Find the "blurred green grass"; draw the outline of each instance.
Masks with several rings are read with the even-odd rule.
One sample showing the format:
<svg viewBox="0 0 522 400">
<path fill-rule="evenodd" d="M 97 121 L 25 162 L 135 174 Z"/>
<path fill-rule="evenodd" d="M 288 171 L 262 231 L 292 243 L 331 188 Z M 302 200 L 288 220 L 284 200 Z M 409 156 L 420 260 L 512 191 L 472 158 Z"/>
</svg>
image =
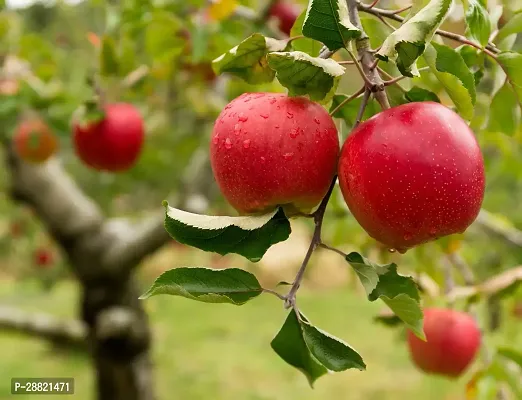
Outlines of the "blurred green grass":
<svg viewBox="0 0 522 400">
<path fill-rule="evenodd" d="M 195 303 L 187 299 L 159 296 L 144 302 L 150 316 L 154 339 L 155 385 L 160 399 L 205 400 L 321 400 L 331 398 L 377 400 L 455 400 L 464 398 L 465 376 L 458 381 L 450 381 L 421 374 L 410 363 L 405 346 L 400 340 L 400 332 L 374 323 L 371 318 L 380 310 L 380 302 L 372 303 L 344 288 L 326 291 L 301 291 L 299 298 L 300 307 L 316 325 L 344 339 L 360 352 L 368 367 L 366 372 L 349 371 L 324 377 L 317 381 L 314 390 L 310 389 L 304 376 L 278 359 L 269 346 L 271 340 L 280 327 L 285 317 L 280 301 L 267 295 L 241 307 L 229 305 Z M 71 376 L 76 379 L 76 399 L 93 399 L 93 374 L 86 356 L 72 352 L 59 352 L 43 341 L 7 333 L 0 332 L 0 399 L 10 399 L 10 377 Z M 21 307 L 25 310 L 47 312 L 64 317 L 74 317 L 78 296 L 77 286 L 70 282 L 61 282 L 49 293 L 42 292 L 34 285 L 3 281 L 0 285 L 0 302 Z M 63 399 L 64 397 L 47 395 L 46 399 Z M 30 396 L 18 396 L 21 400 L 35 398 Z M 522 345 L 522 334 L 517 339 Z"/>
</svg>

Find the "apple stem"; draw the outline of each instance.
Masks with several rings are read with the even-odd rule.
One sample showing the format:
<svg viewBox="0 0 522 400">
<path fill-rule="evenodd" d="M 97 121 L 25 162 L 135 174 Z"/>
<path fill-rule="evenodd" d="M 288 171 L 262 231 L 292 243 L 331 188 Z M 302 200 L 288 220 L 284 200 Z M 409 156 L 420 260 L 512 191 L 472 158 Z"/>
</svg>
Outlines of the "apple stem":
<svg viewBox="0 0 522 400">
<path fill-rule="evenodd" d="M 353 127 L 354 130 L 361 122 L 364 114 L 365 110 L 371 95 L 371 91 L 367 88 L 366 87 L 363 97 L 360 108 L 359 108 L 355 123 Z"/>
<path fill-rule="evenodd" d="M 327 192 L 316 211 L 313 214 L 315 226 L 313 236 L 309 247 L 300 268 L 297 273 L 291 288 L 287 295 L 284 296 L 285 302 L 285 309 L 294 308 L 299 315 L 296 305 L 296 294 L 299 289 L 307 267 L 311 257 L 316 248 L 321 244 L 321 233 L 324 216 L 327 206 L 337 180 L 337 176 L 335 176 Z"/>
<path fill-rule="evenodd" d="M 328 114 L 331 116 L 335 115 L 338 111 L 348 103 L 357 98 L 366 91 L 366 87 L 364 86 L 361 88 L 356 92 L 344 100 Z"/>
</svg>

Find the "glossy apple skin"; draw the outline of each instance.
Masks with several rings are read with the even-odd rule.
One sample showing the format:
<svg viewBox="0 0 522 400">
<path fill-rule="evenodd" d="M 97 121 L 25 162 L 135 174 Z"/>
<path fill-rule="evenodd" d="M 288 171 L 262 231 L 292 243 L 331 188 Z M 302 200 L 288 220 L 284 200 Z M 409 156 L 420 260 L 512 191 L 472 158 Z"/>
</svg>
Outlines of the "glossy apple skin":
<svg viewBox="0 0 522 400">
<path fill-rule="evenodd" d="M 345 200 L 353 215 L 370 236 L 392 249 L 403 252 L 412 247 L 451 234 L 464 232 L 478 215 L 484 195 L 485 178 L 483 157 L 474 135 L 464 120 L 450 109 L 438 103 L 423 102 L 406 104 L 383 111 L 358 126 L 347 139 L 341 151 L 338 173 L 340 186 Z"/>
<path fill-rule="evenodd" d="M 279 22 L 278 26 L 281 31 L 282 32 L 289 36 L 292 28 L 294 24 L 300 13 L 299 9 L 296 5 L 283 0 L 276 2 L 271 8 L 269 12 L 269 16 L 276 18 Z"/>
<path fill-rule="evenodd" d="M 211 166 L 216 180 L 224 196 L 235 209 L 244 214 L 268 211 L 283 204 L 288 216 L 297 211 L 307 212 L 319 204 L 326 193 L 335 174 L 340 146 L 337 131 L 334 122 L 323 107 L 303 97 L 289 97 L 285 94 L 277 93 L 247 93 L 238 97 L 227 105 L 215 122 L 210 143 Z"/>
<path fill-rule="evenodd" d="M 142 149 L 144 140 L 144 127 L 143 120 L 139 112 L 133 105 L 125 103 L 107 104 L 104 109 L 105 115 L 104 119 L 84 126 L 75 123 L 73 141 L 76 154 L 87 166 L 100 171 L 119 172 L 125 171 L 134 166 L 138 159 Z"/>
<path fill-rule="evenodd" d="M 479 349 L 481 342 L 481 333 L 475 321 L 469 314 L 449 309 L 433 308 L 424 310 L 424 330 L 428 341 L 425 342 L 415 336 L 410 330 L 407 334 L 407 342 L 412 360 L 418 368 L 427 373 L 455 378 L 461 375 L 473 361 Z"/>
<path fill-rule="evenodd" d="M 20 123 L 17 128 L 13 138 L 14 147 L 19 157 L 25 161 L 37 164 L 45 162 L 57 151 L 58 145 L 58 141 L 56 137 L 52 132 L 46 123 L 39 119 L 30 119 Z"/>
</svg>

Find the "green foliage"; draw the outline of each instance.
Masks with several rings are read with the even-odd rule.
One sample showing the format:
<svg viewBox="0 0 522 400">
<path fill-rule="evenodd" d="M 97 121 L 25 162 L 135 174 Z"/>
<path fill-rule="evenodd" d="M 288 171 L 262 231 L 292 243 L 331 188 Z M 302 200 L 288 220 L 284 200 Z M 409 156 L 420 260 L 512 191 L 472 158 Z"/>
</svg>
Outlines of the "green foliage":
<svg viewBox="0 0 522 400">
<path fill-rule="evenodd" d="M 303 52 L 295 51 L 293 52 L 274 52 L 268 54 L 268 64 L 276 72 L 276 76 L 280 83 L 288 89 L 290 95 L 308 95 L 311 100 L 328 102 L 334 94 L 340 78 L 346 70 L 340 65 L 331 59 L 314 58 Z"/>
<path fill-rule="evenodd" d="M 274 39 L 265 37 L 256 33 L 244 40 L 237 46 L 213 61 L 213 68 L 217 74 L 227 72 L 239 76 L 247 82 L 251 84 L 269 82 L 274 79 L 275 73 L 268 65 L 266 59 L 268 52 L 275 51 L 281 51 L 285 49 L 287 45 L 287 41 L 278 41 Z"/>
<path fill-rule="evenodd" d="M 304 20 L 302 31 L 305 36 L 321 42 L 331 50 L 334 51 L 344 47 L 352 40 L 360 36 L 361 32 L 350 22 L 347 5 L 345 0 L 310 0 Z"/>
<path fill-rule="evenodd" d="M 380 298 L 417 336 L 425 340 L 423 328 L 423 315 L 420 306 L 420 297 L 417 286 L 412 278 L 399 275 L 395 264 L 390 264 L 381 266 L 371 262 L 357 253 L 353 252 L 347 255 L 346 259 L 358 276 L 367 294 L 370 301 L 374 301 Z"/>
<path fill-rule="evenodd" d="M 405 22 L 402 26 L 391 34 L 384 42 L 381 48 L 375 55 L 385 61 L 391 60 L 395 61 L 399 70 L 403 75 L 411 77 L 418 76 L 418 71 L 415 65 L 416 60 L 422 55 L 426 47 L 426 43 L 430 41 L 435 31 L 445 19 L 453 0 L 435 0 L 430 2 L 416 14 Z"/>
<path fill-rule="evenodd" d="M 461 55 L 455 50 L 447 46 L 435 43 L 431 43 L 426 50 L 424 57 L 431 70 L 443 86 L 457 108 L 460 114 L 466 119 L 470 120 L 473 116 L 474 108 L 473 106 L 476 100 L 475 78 L 468 68 Z"/>
<path fill-rule="evenodd" d="M 405 98 L 410 102 L 432 101 L 440 103 L 439 97 L 434 93 L 428 90 L 415 86 L 404 94 Z"/>
<path fill-rule="evenodd" d="M 288 315 L 281 329 L 271 343 L 273 350 L 285 361 L 305 374 L 312 387 L 315 380 L 329 371 L 342 371 L 353 368 L 364 370 L 366 367 L 360 355 L 346 343 L 313 326 L 301 313 L 297 314 L 295 310 L 291 310 Z"/>
<path fill-rule="evenodd" d="M 515 134 L 520 124 L 520 109 L 518 105 L 516 96 L 511 86 L 506 82 L 494 96 L 491 103 L 491 112 L 489 118 L 487 127 L 489 131 L 503 133 L 511 136 Z"/>
<path fill-rule="evenodd" d="M 488 43 L 491 32 L 491 24 L 489 15 L 486 7 L 478 0 L 463 0 L 467 4 L 465 16 L 466 19 L 468 36 L 473 40 L 485 47 Z"/>
<path fill-rule="evenodd" d="M 255 216 L 227 217 L 220 217 L 195 214 L 173 208 L 165 202 L 166 209 L 165 226 L 168 233 L 179 242 L 207 251 L 211 251 L 221 254 L 236 253 L 241 255 L 253 262 L 259 261 L 268 249 L 273 244 L 286 240 L 289 236 L 291 231 L 289 222 L 281 207 L 267 214 Z"/>
<path fill-rule="evenodd" d="M 222 270 L 214 270 L 207 268 L 202 268 L 196 267 L 190 268 L 178 268 L 167 271 L 158 277 L 148 291 L 139 298 L 146 299 L 155 295 L 166 294 L 175 296 L 179 296 L 203 302 L 212 303 L 228 303 L 236 305 L 241 305 L 261 294 L 262 289 L 258 281 L 254 275 L 246 271 L 235 268 L 230 268 Z"/>
<path fill-rule="evenodd" d="M 322 45 L 319 41 L 313 39 L 307 38 L 300 38 L 291 42 L 291 46 L 293 50 L 303 52 L 308 54 L 313 57 L 317 57 L 320 53 Z M 290 35 L 291 37 L 295 37 L 303 35 L 302 29 L 306 15 L 306 10 L 304 10 L 296 20 L 291 30 Z"/>
</svg>

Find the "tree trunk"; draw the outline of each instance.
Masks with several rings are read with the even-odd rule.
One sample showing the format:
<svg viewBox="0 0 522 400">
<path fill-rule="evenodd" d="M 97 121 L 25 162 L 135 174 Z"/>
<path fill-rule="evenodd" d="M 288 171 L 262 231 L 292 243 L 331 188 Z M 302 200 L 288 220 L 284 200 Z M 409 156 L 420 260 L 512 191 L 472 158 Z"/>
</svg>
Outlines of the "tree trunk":
<svg viewBox="0 0 522 400">
<path fill-rule="evenodd" d="M 131 279 L 126 279 L 122 282 L 103 281 L 98 284 L 84 287 L 82 306 L 82 316 L 88 327 L 88 339 L 96 371 L 97 387 L 97 399 L 102 400 L 153 400 L 152 366 L 149 354 L 150 344 L 150 334 L 147 317 L 138 299 L 139 294 L 134 288 Z"/>
</svg>

